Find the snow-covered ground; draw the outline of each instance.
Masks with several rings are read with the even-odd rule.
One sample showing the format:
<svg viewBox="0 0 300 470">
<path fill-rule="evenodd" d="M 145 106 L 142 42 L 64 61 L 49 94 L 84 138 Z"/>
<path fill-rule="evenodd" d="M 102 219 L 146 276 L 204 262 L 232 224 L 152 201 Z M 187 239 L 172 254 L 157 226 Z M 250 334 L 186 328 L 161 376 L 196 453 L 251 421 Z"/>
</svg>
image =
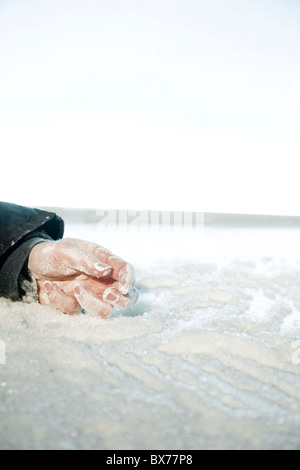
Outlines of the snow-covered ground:
<svg viewBox="0 0 300 470">
<path fill-rule="evenodd" d="M 300 228 L 287 226 L 280 228 L 207 226 L 203 233 L 109 231 L 91 223 L 81 225 L 67 224 L 66 235 L 97 241 L 135 265 L 140 296 L 138 303 L 126 311 L 116 311 L 110 319 L 104 320 L 85 314 L 67 316 L 38 304 L 14 303 L 0 299 L 0 341 L 2 345 L 2 365 L 0 355 L 0 449 L 300 449 Z"/>
</svg>

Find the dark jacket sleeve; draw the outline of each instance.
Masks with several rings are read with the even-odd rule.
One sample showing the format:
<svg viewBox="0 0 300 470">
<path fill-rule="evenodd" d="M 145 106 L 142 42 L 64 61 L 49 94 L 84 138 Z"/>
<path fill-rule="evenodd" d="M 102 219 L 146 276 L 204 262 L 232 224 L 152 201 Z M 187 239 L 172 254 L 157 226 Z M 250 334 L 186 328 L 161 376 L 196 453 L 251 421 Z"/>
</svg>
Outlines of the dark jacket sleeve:
<svg viewBox="0 0 300 470">
<path fill-rule="evenodd" d="M 38 243 L 49 240 L 56 240 L 63 237 L 64 227 L 64 223 L 62 219 L 54 213 L 42 210 L 26 207 L 4 202 L 0 202 L 0 296 L 9 298 L 13 300 L 20 300 L 26 293 L 23 288 L 24 281 L 29 281 L 29 275 L 27 269 L 27 262 L 29 254 L 32 248 Z"/>
</svg>

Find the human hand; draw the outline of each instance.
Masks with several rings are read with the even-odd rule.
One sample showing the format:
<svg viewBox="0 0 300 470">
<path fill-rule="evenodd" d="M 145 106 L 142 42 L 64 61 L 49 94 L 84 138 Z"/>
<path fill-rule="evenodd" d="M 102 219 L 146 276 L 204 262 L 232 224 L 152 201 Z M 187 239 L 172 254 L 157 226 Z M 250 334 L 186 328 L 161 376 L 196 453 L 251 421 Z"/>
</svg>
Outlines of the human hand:
<svg viewBox="0 0 300 470">
<path fill-rule="evenodd" d="M 51 305 L 65 313 L 72 314 L 84 309 L 93 314 L 106 318 L 111 315 L 114 307 L 125 308 L 137 300 L 138 293 L 134 286 L 135 280 L 133 267 L 129 264 L 106 249 L 94 243 L 76 239 L 66 238 L 58 241 L 44 242 L 36 245 L 31 251 L 28 261 L 28 268 L 37 283 L 39 302 L 44 305 Z"/>
</svg>

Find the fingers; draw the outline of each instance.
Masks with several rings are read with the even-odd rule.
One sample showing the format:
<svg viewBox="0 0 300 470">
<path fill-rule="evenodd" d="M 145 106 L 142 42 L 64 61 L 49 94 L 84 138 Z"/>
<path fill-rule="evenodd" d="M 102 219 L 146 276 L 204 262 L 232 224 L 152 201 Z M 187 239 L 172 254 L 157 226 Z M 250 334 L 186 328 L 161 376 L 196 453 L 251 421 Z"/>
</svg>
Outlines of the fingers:
<svg viewBox="0 0 300 470">
<path fill-rule="evenodd" d="M 39 299 L 41 304 L 54 307 L 66 314 L 74 314 L 78 313 L 83 309 L 94 315 L 104 318 L 108 318 L 113 312 L 114 306 L 121 309 L 124 309 L 136 302 L 138 298 L 138 293 L 137 289 L 133 289 L 127 296 L 122 295 L 119 291 L 117 287 L 108 287 L 103 293 L 103 300 L 91 290 L 79 284 L 76 285 L 74 289 L 74 295 L 68 294 L 65 292 L 54 282 L 46 281 L 39 286 Z"/>
<path fill-rule="evenodd" d="M 81 308 L 79 304 L 76 299 L 72 296 L 67 294 L 62 290 L 54 283 L 49 281 L 46 281 L 40 286 L 39 291 L 39 300 L 41 304 L 46 305 L 52 306 L 56 308 L 64 313 L 69 314 L 75 314 L 80 312 Z"/>
<path fill-rule="evenodd" d="M 110 251 L 94 243 L 81 240 L 75 240 L 78 244 L 88 250 L 96 256 L 100 260 L 107 265 L 111 266 L 112 269 L 110 275 L 113 278 L 118 281 L 118 287 L 121 293 L 125 295 L 134 287 L 135 281 L 135 272 L 133 266 L 117 256 L 113 255 Z"/>
<path fill-rule="evenodd" d="M 60 242 L 61 258 L 62 264 L 67 267 L 71 269 L 97 278 L 104 277 L 110 274 L 112 270 L 111 266 L 101 260 L 89 250 L 82 246 L 78 244 L 76 240 L 69 239 L 65 239 Z"/>
<path fill-rule="evenodd" d="M 105 290 L 103 294 L 103 300 L 91 290 L 79 284 L 77 284 L 74 289 L 75 296 L 78 302 L 82 308 L 95 315 L 105 318 L 109 317 L 113 312 L 114 307 L 124 309 L 133 304 L 137 301 L 138 297 L 138 293 L 137 289 L 133 289 L 130 295 L 125 296 L 121 294 L 116 287 L 110 287 Z"/>
<path fill-rule="evenodd" d="M 75 276 L 80 273 L 99 279 L 105 278 L 109 275 L 118 282 L 118 288 L 123 295 L 128 294 L 135 284 L 135 275 L 134 268 L 128 263 L 104 248 L 94 243 L 67 238 L 56 242 L 48 242 L 35 246 L 31 253 L 28 266 L 34 277 L 41 280 L 60 280 L 68 277 Z"/>
<path fill-rule="evenodd" d="M 135 274 L 134 269 L 131 265 L 127 263 L 126 265 L 121 268 L 116 279 L 118 280 L 118 287 L 120 291 L 122 294 L 126 294 L 130 292 L 133 288 L 135 283 Z"/>
<path fill-rule="evenodd" d="M 45 242 L 38 244 L 31 250 L 28 261 L 28 269 L 36 280 L 55 280 L 75 276 L 79 273 L 98 278 L 103 278 L 111 273 L 112 267 L 104 262 L 100 259 L 88 249 L 73 239 L 66 238 L 58 241 Z"/>
<path fill-rule="evenodd" d="M 115 287 L 110 287 L 105 290 L 103 294 L 103 299 L 113 305 L 121 309 L 125 309 L 131 305 L 135 304 L 138 298 L 138 293 L 137 289 L 132 289 L 132 291 L 127 296 L 121 295 L 119 289 Z"/>
<path fill-rule="evenodd" d="M 43 268 L 38 276 L 34 276 L 39 286 L 39 295 L 40 303 L 53 306 L 65 313 L 73 314 L 83 309 L 95 315 L 105 318 L 109 317 L 113 312 L 114 307 L 123 309 L 136 302 L 139 292 L 134 288 L 135 280 L 134 268 L 128 263 L 97 244 L 80 240 L 66 238 L 55 242 L 44 243 L 34 254 L 38 265 L 43 264 Z"/>
<path fill-rule="evenodd" d="M 85 288 L 78 283 L 74 289 L 75 296 L 78 302 L 82 308 L 95 315 L 100 317 L 105 318 L 109 317 L 113 312 L 113 306 L 107 303 L 102 300 L 91 291 L 89 289 Z"/>
</svg>

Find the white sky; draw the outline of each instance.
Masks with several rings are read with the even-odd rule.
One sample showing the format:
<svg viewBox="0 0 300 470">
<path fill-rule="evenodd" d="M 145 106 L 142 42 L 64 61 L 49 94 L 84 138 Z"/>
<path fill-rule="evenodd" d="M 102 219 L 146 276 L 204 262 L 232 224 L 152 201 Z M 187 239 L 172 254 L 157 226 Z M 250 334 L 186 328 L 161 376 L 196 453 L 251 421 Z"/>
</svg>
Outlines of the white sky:
<svg viewBox="0 0 300 470">
<path fill-rule="evenodd" d="M 0 0 L 0 112 L 1 200 L 39 206 L 43 205 L 121 209 L 148 209 L 300 215 L 300 8 L 300 0 L 126 0 Z"/>
</svg>

